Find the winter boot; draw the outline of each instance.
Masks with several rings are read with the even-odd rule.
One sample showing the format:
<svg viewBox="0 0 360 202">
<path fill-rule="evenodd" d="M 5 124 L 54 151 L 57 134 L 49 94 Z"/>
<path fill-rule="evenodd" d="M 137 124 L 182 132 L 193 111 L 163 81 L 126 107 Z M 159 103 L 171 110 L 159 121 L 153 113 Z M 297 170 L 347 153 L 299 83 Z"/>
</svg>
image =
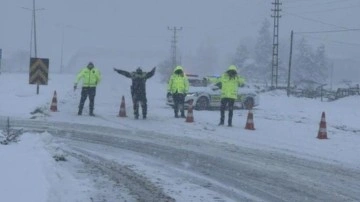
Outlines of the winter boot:
<svg viewBox="0 0 360 202">
<path fill-rule="evenodd" d="M 174 110 L 174 116 L 175 118 L 179 118 L 178 114 L 178 110 Z"/>
<path fill-rule="evenodd" d="M 181 118 L 186 118 L 184 111 L 181 111 Z"/>
<path fill-rule="evenodd" d="M 230 119 L 228 122 L 228 127 L 232 127 L 232 121 Z"/>
<path fill-rule="evenodd" d="M 93 112 L 93 109 L 90 109 L 89 114 L 89 116 L 95 116 Z"/>
</svg>

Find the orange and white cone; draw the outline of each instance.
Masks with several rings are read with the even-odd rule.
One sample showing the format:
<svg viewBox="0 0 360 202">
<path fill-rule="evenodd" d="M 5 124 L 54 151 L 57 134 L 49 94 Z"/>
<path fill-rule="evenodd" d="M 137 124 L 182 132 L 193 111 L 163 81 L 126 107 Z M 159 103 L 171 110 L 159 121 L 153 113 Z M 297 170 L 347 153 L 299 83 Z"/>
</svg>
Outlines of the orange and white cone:
<svg viewBox="0 0 360 202">
<path fill-rule="evenodd" d="M 322 115 L 320 124 L 317 138 L 320 139 L 328 139 L 327 136 L 326 122 L 325 117 L 325 112 L 322 112 Z"/>
<path fill-rule="evenodd" d="M 248 113 L 247 120 L 246 124 L 245 129 L 250 130 L 255 130 L 254 126 L 253 115 L 251 108 Z"/>
<path fill-rule="evenodd" d="M 126 117 L 126 112 L 125 103 L 125 99 L 123 95 L 122 98 L 122 99 L 120 107 L 119 114 L 118 116 L 121 117 Z"/>
<path fill-rule="evenodd" d="M 58 111 L 57 106 L 57 94 L 55 90 L 54 93 L 51 104 L 50 109 L 52 112 L 57 112 Z"/>
<path fill-rule="evenodd" d="M 187 114 L 187 116 L 185 122 L 190 122 L 188 123 L 193 122 L 194 122 L 193 112 L 193 108 L 192 104 L 193 106 L 193 101 L 191 101 L 188 107 Z"/>
</svg>

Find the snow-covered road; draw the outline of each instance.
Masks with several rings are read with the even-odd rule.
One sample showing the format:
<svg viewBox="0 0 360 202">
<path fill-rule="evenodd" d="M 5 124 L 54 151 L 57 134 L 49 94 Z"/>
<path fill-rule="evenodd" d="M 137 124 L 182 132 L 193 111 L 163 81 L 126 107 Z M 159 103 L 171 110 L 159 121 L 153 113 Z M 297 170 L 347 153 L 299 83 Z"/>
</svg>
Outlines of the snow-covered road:
<svg viewBox="0 0 360 202">
<path fill-rule="evenodd" d="M 129 80 L 119 79 L 118 75 L 108 74 L 97 90 L 95 117 L 88 117 L 88 107 L 84 108 L 84 116 L 76 116 L 80 92 L 73 92 L 72 87 L 74 75 L 54 75 L 48 86 L 42 86 L 41 95 L 34 94 L 34 87 L 27 84 L 28 74 L 3 74 L 0 83 L 0 93 L 4 99 L 0 99 L 0 128 L 3 129 L 9 116 L 11 126 L 24 128 L 26 132 L 19 143 L 0 148 L 5 155 L 0 156 L 7 163 L 2 176 L 13 180 L 16 175 L 19 183 L 23 183 L 22 191 L 28 194 L 21 198 L 33 196 L 33 201 L 69 202 L 84 201 L 108 202 L 119 201 L 176 201 L 180 202 L 261 201 L 360 201 L 360 164 L 359 157 L 360 149 L 358 95 L 332 102 L 322 102 L 318 99 L 287 97 L 285 92 L 280 90 L 260 94 L 260 105 L 253 110 L 254 116 L 255 130 L 244 130 L 248 112 L 244 110 L 235 110 L 233 120 L 233 127 L 217 126 L 219 119 L 219 111 L 193 111 L 195 122 L 191 123 L 173 117 L 173 110 L 165 104 L 166 84 L 155 80 L 148 80 L 148 119 L 134 120 L 132 112 L 132 105 L 129 101 Z M 326 113 L 328 139 L 320 140 L 316 138 L 322 111 Z M 117 117 L 121 98 L 125 95 L 127 117 Z M 49 111 L 51 99 L 57 89 L 58 101 L 58 112 Z M 9 199 L 15 198 L 7 184 L 3 183 L 4 190 L 1 194 L 7 194 Z M 67 162 L 54 162 L 53 155 L 65 155 Z M 26 192 L 34 182 L 41 183 L 42 189 L 31 189 L 30 193 Z M 25 184 L 23 176 L 29 176 L 29 170 L 35 174 Z M 43 113 L 29 114 L 39 108 Z M 22 170 L 19 164 L 30 167 Z M 13 190 L 20 187 L 15 183 Z"/>
<path fill-rule="evenodd" d="M 125 188 L 136 201 L 175 201 L 176 195 L 183 197 L 177 188 L 182 186 L 195 187 L 213 195 L 213 201 L 360 201 L 360 171 L 335 164 L 310 160 L 278 152 L 272 152 L 207 140 L 195 139 L 187 137 L 173 136 L 148 131 L 136 130 L 126 130 L 102 126 L 96 126 L 72 123 L 31 120 L 18 120 L 12 122 L 13 126 L 39 132 L 48 132 L 64 145 L 61 149 L 69 156 L 87 164 L 89 168 L 95 168 L 112 181 Z M 149 170 L 156 170 L 151 178 L 147 177 Z M 175 179 L 174 185 L 169 183 L 168 177 Z M 201 201 L 201 195 L 195 197 L 194 201 Z M 146 171 L 137 168 L 146 166 Z"/>
</svg>

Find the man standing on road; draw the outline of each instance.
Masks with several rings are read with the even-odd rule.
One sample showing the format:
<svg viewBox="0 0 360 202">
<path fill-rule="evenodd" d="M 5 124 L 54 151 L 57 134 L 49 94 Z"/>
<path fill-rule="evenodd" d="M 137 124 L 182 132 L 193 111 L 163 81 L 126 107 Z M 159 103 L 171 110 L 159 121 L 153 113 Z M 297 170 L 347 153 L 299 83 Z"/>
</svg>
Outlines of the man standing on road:
<svg viewBox="0 0 360 202">
<path fill-rule="evenodd" d="M 181 116 L 182 118 L 186 118 L 185 117 L 184 107 L 185 97 L 189 90 L 189 82 L 187 77 L 185 74 L 182 66 L 177 66 L 174 70 L 169 80 L 167 90 L 168 91 L 167 96 L 172 96 L 174 104 L 174 110 L 175 118 L 179 118 L 178 113 L 180 109 Z"/>
<path fill-rule="evenodd" d="M 150 72 L 143 72 L 140 66 L 135 70 L 137 71 L 131 72 L 131 73 L 126 71 L 114 68 L 114 71 L 132 80 L 132 84 L 130 89 L 133 103 L 133 107 L 135 119 L 139 119 L 139 102 L 140 104 L 142 109 L 142 113 L 143 119 L 146 119 L 147 115 L 147 108 L 146 87 L 146 80 L 150 78 L 154 75 L 156 68 L 155 66 Z"/>
<path fill-rule="evenodd" d="M 95 68 L 93 63 L 89 61 L 88 65 L 79 72 L 76 78 L 74 86 L 74 92 L 77 88 L 78 81 L 82 81 L 82 86 L 80 103 L 79 104 L 78 115 L 82 115 L 83 107 L 88 96 L 89 98 L 89 114 L 90 116 L 94 116 L 94 103 L 96 92 L 96 87 L 99 83 L 101 80 L 101 75 L 100 71 L 96 68 Z"/>
<path fill-rule="evenodd" d="M 232 125 L 233 109 L 235 100 L 237 99 L 238 93 L 238 87 L 243 85 L 245 82 L 244 78 L 240 77 L 237 73 L 237 69 L 235 65 L 230 65 L 228 69 L 225 73 L 223 73 L 221 77 L 215 80 L 217 86 L 219 86 L 221 90 L 221 95 L 220 116 L 220 121 L 219 125 L 224 125 L 225 113 L 226 106 L 228 106 L 229 113 L 228 116 L 228 126 L 231 127 Z"/>
</svg>

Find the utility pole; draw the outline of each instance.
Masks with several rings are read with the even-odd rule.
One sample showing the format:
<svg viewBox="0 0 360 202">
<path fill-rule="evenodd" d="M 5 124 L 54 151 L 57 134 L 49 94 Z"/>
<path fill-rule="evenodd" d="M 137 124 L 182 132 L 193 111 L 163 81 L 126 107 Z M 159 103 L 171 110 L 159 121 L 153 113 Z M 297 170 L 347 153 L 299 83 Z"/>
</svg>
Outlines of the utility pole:
<svg viewBox="0 0 360 202">
<path fill-rule="evenodd" d="M 32 9 L 21 7 L 24 9 L 32 11 L 32 24 L 31 29 L 30 46 L 30 60 L 32 57 L 32 39 L 34 43 L 34 57 L 37 58 L 37 43 L 36 20 L 36 11 L 40 10 L 44 10 L 43 8 L 41 9 L 36 9 L 36 4 L 35 0 L 33 0 L 33 5 Z M 37 83 L 37 94 L 39 94 L 39 83 Z"/>
<path fill-rule="evenodd" d="M 31 29 L 30 38 L 30 58 L 32 57 L 32 53 L 33 49 L 32 46 L 34 42 L 34 56 L 36 59 L 37 55 L 37 40 L 36 23 L 36 11 L 43 10 L 44 10 L 44 8 L 38 9 L 36 9 L 36 4 L 35 0 L 33 0 L 33 4 L 32 9 L 27 8 L 23 7 L 20 7 L 26 10 L 28 10 L 32 11 Z"/>
<path fill-rule="evenodd" d="M 168 30 L 173 31 L 173 38 L 171 42 L 172 58 L 172 67 L 175 68 L 178 63 L 177 62 L 177 31 L 181 31 L 182 29 L 182 27 L 179 28 L 175 27 L 172 28 L 168 27 Z"/>
<path fill-rule="evenodd" d="M 291 71 L 292 58 L 293 42 L 293 35 L 294 33 L 292 29 L 291 34 L 290 49 L 289 60 L 288 75 L 287 90 L 287 95 L 289 98 L 290 94 L 290 87 Z"/>
<path fill-rule="evenodd" d="M 1 73 L 2 69 L 1 71 L 2 65 L 2 49 L 0 47 L 0 75 Z"/>
<path fill-rule="evenodd" d="M 34 40 L 34 48 L 35 58 L 37 58 L 37 42 L 36 27 L 36 11 L 35 0 L 33 0 L 33 10 L 32 8 L 33 14 L 33 24 Z"/>
<path fill-rule="evenodd" d="M 278 86 L 278 57 L 279 37 L 279 18 L 281 17 L 280 12 L 281 10 L 279 6 L 283 4 L 279 2 L 281 0 L 274 0 L 275 2 L 271 3 L 274 5 L 274 9 L 270 9 L 275 13 L 270 17 L 274 18 L 273 38 L 273 47 L 272 62 L 272 66 L 271 87 L 274 88 L 274 87 L 277 88 Z"/>
<path fill-rule="evenodd" d="M 63 56 L 64 42 L 64 27 L 62 27 L 62 31 L 61 46 L 61 51 L 60 66 L 60 73 L 64 72 L 63 71 Z"/>
</svg>

